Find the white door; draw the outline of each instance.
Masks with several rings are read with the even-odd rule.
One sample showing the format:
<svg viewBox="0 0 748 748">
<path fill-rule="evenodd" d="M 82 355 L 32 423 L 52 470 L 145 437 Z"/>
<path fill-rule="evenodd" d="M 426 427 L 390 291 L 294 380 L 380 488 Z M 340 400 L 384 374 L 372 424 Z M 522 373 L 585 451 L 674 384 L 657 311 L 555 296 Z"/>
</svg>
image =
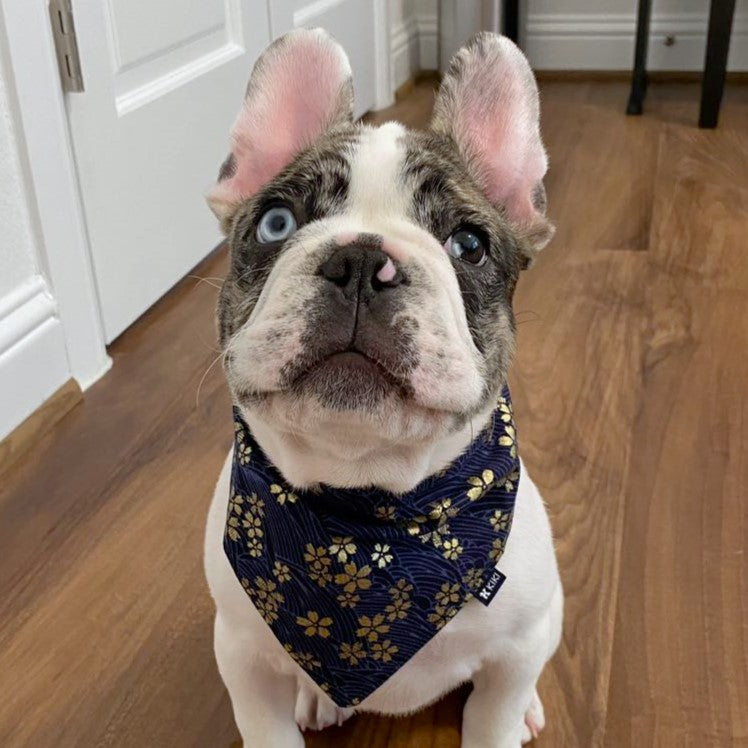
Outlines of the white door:
<svg viewBox="0 0 748 748">
<path fill-rule="evenodd" d="M 375 31 L 381 6 L 379 2 L 370 0 L 271 0 L 268 4 L 270 8 L 272 33 L 275 38 L 296 27 L 322 27 L 328 30 L 344 48 L 350 59 L 354 78 L 355 100 L 354 112 L 357 117 L 376 106 L 376 54 Z"/>
<path fill-rule="evenodd" d="M 271 38 L 266 2 L 245 0 L 74 0 L 73 8 L 85 88 L 85 93 L 67 95 L 69 119 L 106 339 L 110 342 L 213 248 L 220 238 L 216 223 L 203 198 L 228 150 L 228 131 L 236 115 L 253 62 Z"/>
</svg>

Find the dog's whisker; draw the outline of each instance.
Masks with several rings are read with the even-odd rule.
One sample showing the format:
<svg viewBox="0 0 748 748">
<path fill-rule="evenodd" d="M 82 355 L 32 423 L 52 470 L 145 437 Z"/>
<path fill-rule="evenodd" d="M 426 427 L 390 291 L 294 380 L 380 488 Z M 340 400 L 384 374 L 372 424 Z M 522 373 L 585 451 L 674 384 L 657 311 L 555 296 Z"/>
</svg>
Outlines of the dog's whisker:
<svg viewBox="0 0 748 748">
<path fill-rule="evenodd" d="M 259 267 L 257 268 L 248 268 L 241 273 L 238 277 L 238 280 L 245 280 L 250 278 L 254 274 L 258 274 L 265 271 L 265 267 Z"/>
<path fill-rule="evenodd" d="M 198 276 L 190 273 L 187 277 L 198 281 L 198 286 L 200 283 L 204 283 L 210 286 L 219 290 L 221 289 L 221 286 L 215 283 L 211 282 L 212 279 L 205 277 Z"/>
<path fill-rule="evenodd" d="M 537 321 L 541 320 L 541 316 L 536 312 L 532 310 L 524 310 L 515 313 L 515 319 L 518 325 L 526 322 L 533 321 Z M 529 319 L 523 320 L 519 319 L 520 315 L 526 315 L 531 315 Z"/>
<path fill-rule="evenodd" d="M 204 382 L 210 372 L 218 361 L 224 358 L 226 354 L 226 351 L 222 351 L 209 365 L 199 381 L 196 392 L 195 405 L 196 408 L 199 407 L 199 398 L 201 389 Z"/>
</svg>

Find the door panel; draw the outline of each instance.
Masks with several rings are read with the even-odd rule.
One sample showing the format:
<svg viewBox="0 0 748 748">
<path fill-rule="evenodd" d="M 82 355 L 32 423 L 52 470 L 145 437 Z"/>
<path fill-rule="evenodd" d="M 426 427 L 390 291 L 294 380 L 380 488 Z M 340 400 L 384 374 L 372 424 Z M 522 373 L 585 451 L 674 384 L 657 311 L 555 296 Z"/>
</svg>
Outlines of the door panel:
<svg viewBox="0 0 748 748">
<path fill-rule="evenodd" d="M 272 34 L 276 38 L 292 28 L 321 26 L 328 30 L 344 47 L 350 59 L 354 78 L 355 102 L 355 115 L 360 116 L 375 106 L 376 97 L 375 80 L 375 3 L 369 0 L 273 0 L 270 4 Z"/>
<path fill-rule="evenodd" d="M 189 12 L 165 17 L 159 3 L 154 3 L 150 0 L 108 0 L 113 49 L 119 69 L 131 67 L 149 58 L 156 57 L 217 32 L 222 33 L 226 24 L 226 10 L 222 0 L 206 0 L 192 4 Z"/>
<path fill-rule="evenodd" d="M 215 220 L 202 197 L 213 181 L 226 152 L 229 127 L 235 118 L 254 59 L 270 40 L 266 3 L 231 0 L 158 0 L 80 0 L 74 3 L 75 20 L 86 91 L 68 96 L 68 112 L 106 338 L 110 342 L 204 256 L 220 239 Z"/>
</svg>

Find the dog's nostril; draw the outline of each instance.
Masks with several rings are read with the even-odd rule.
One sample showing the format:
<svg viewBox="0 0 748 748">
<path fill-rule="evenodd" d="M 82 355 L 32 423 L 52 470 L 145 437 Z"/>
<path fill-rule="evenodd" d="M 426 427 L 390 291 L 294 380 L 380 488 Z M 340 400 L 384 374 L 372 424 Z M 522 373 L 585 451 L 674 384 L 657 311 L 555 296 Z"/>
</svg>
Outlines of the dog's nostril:
<svg viewBox="0 0 748 748">
<path fill-rule="evenodd" d="M 321 266 L 319 271 L 322 276 L 343 290 L 344 294 L 350 298 L 354 295 L 367 296 L 385 289 L 398 286 L 403 281 L 403 276 L 391 258 L 381 250 L 369 247 L 351 245 L 337 249 Z"/>
<path fill-rule="evenodd" d="M 328 280 L 340 286 L 346 286 L 353 276 L 353 268 L 349 257 L 338 252 L 337 252 L 320 267 L 320 274 Z"/>
</svg>

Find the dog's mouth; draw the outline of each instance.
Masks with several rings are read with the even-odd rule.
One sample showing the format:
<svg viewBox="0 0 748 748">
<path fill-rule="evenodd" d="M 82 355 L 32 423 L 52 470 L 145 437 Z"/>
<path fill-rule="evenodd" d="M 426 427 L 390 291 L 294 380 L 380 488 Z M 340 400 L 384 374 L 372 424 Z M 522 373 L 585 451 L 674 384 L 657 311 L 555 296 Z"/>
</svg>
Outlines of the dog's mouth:
<svg viewBox="0 0 748 748">
<path fill-rule="evenodd" d="M 291 388 L 296 388 L 306 380 L 321 376 L 346 380 L 360 380 L 363 384 L 375 379 L 394 387 L 402 387 L 404 382 L 383 363 L 378 359 L 354 346 L 325 355 L 296 372 L 291 384 Z"/>
<path fill-rule="evenodd" d="M 398 394 L 405 398 L 409 397 L 412 392 L 407 382 L 395 373 L 384 363 L 370 354 L 352 346 L 346 349 L 330 353 L 297 369 L 291 379 L 289 389 L 298 394 L 314 394 L 328 407 L 347 410 L 355 408 L 374 406 L 389 394 Z"/>
</svg>

